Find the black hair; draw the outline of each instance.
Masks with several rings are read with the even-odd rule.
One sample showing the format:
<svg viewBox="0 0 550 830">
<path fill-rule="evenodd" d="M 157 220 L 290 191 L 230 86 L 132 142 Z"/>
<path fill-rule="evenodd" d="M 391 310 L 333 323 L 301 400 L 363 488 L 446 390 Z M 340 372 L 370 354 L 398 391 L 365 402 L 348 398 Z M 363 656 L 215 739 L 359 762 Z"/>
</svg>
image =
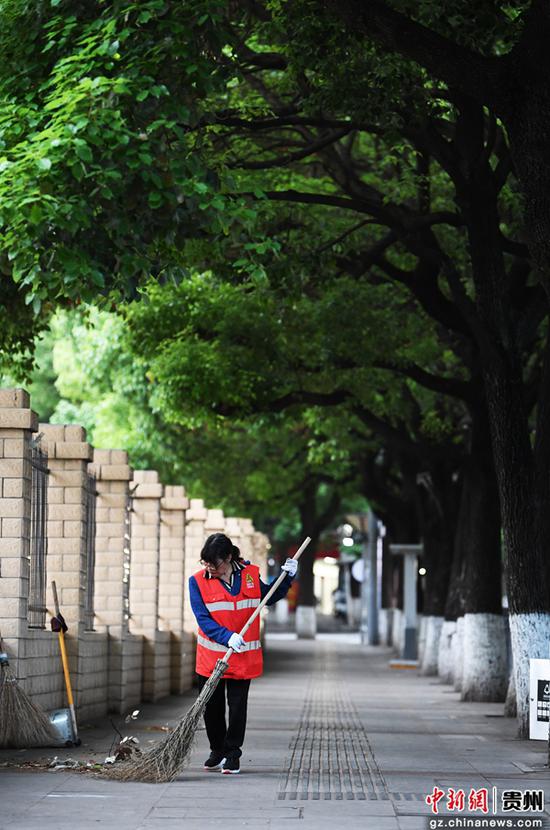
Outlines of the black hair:
<svg viewBox="0 0 550 830">
<path fill-rule="evenodd" d="M 208 537 L 201 551 L 201 561 L 210 564 L 216 564 L 217 562 L 231 558 L 232 561 L 239 561 L 241 556 L 239 548 L 232 544 L 231 540 L 224 533 L 214 533 Z"/>
</svg>

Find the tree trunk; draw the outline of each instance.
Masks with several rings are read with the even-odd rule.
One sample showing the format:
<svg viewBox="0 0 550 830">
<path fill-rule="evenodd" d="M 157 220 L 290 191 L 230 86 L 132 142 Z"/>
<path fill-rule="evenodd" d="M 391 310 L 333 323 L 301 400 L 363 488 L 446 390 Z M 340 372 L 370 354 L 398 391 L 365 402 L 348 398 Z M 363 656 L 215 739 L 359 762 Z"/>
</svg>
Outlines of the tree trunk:
<svg viewBox="0 0 550 830">
<path fill-rule="evenodd" d="M 420 535 L 423 541 L 423 564 L 426 569 L 424 581 L 423 611 L 426 616 L 443 617 L 449 588 L 453 556 L 453 547 L 457 523 L 457 485 L 455 481 L 455 464 L 447 461 L 431 465 L 417 477 L 417 498 L 419 518 Z"/>
<path fill-rule="evenodd" d="M 452 644 L 453 666 L 454 677 L 453 684 L 455 691 L 462 692 L 463 669 L 464 639 L 464 616 L 459 616 L 456 621 L 456 629 Z"/>
<path fill-rule="evenodd" d="M 298 506 L 301 520 L 301 526 L 302 538 L 311 537 L 311 541 L 300 559 L 298 601 L 296 612 L 296 630 L 299 637 L 306 638 L 314 638 L 316 633 L 316 599 L 314 591 L 314 577 L 313 568 L 319 540 L 322 532 L 335 518 L 340 507 L 340 497 L 335 489 L 327 506 L 322 511 L 318 511 L 318 481 L 311 479 L 304 483 L 301 502 Z"/>
<path fill-rule="evenodd" d="M 388 470 L 396 459 L 388 452 L 386 457 L 387 469 L 372 464 L 365 468 L 363 479 L 363 493 L 387 529 L 383 544 L 382 597 L 382 606 L 386 613 L 385 643 L 400 650 L 403 638 L 403 558 L 390 553 L 391 544 L 416 542 L 418 538 L 418 519 L 414 495 L 415 487 L 414 483 L 415 477 L 410 471 L 410 460 L 406 463 L 399 492 L 390 492 L 387 485 Z"/>
<path fill-rule="evenodd" d="M 296 634 L 301 639 L 311 639 L 315 637 L 317 628 L 316 621 L 316 600 L 314 592 L 314 580 L 313 567 L 315 560 L 315 556 L 319 540 L 319 535 L 316 531 L 314 517 L 305 511 L 301 510 L 302 520 L 301 534 L 302 538 L 311 537 L 310 543 L 300 558 L 299 575 L 299 587 L 296 611 Z"/>
<path fill-rule="evenodd" d="M 485 411 L 478 409 L 473 416 L 470 454 L 464 463 L 460 521 L 460 536 L 462 571 L 459 582 L 464 620 L 462 699 L 480 701 L 501 701 L 505 699 L 507 679 L 505 625 L 502 616 L 501 582 L 500 509 L 497 486 L 490 444 L 490 433 Z"/>
<path fill-rule="evenodd" d="M 444 619 L 443 617 L 449 586 L 452 562 L 453 544 L 457 514 L 456 505 L 455 485 L 453 479 L 454 465 L 441 462 L 419 476 L 419 521 L 424 550 L 422 559 L 426 570 L 423 604 L 423 611 L 426 619 L 421 668 L 422 675 L 434 675 L 438 673 L 440 642 Z"/>
<path fill-rule="evenodd" d="M 445 683 L 450 683 L 454 682 L 453 650 L 453 641 L 456 635 L 457 624 L 456 620 L 446 620 L 445 618 L 441 631 L 438 655 L 438 665 L 437 672 L 441 680 Z"/>
<path fill-rule="evenodd" d="M 530 440 L 528 413 L 524 398 L 522 356 L 516 340 L 514 319 L 503 291 L 507 278 L 503 262 L 496 194 L 490 169 L 476 160 L 470 171 L 467 197 L 464 206 L 468 214 L 468 230 L 477 304 L 482 330 L 478 333 L 494 460 L 499 490 L 504 540 L 508 557 L 507 584 L 510 613 L 510 623 L 516 680 L 519 733 L 523 738 L 528 732 L 528 707 L 529 657 L 546 657 L 550 628 L 548 580 L 548 544 L 550 537 L 548 438 L 540 445 L 537 461 L 541 473 L 537 476 Z M 538 416 L 548 413 L 548 381 L 540 400 Z M 541 437 L 548 434 L 548 425 L 540 423 Z M 547 355 L 545 378 L 549 375 Z"/>
<path fill-rule="evenodd" d="M 524 227 L 533 260 L 548 289 L 548 281 L 550 277 L 550 156 L 549 152 L 550 132 L 550 55 L 548 49 L 550 34 L 550 16 L 547 4 L 539 3 L 536 12 L 532 3 L 531 19 L 526 21 L 523 40 L 508 61 L 508 76 L 507 80 L 508 104 L 503 107 L 501 113 L 507 129 L 514 166 L 524 197 Z"/>
<path fill-rule="evenodd" d="M 444 621 L 443 616 L 429 615 L 426 619 L 426 625 L 425 640 L 423 656 L 421 667 L 421 674 L 428 676 L 436 675 L 438 671 L 439 651 L 440 639 Z"/>
<path fill-rule="evenodd" d="M 314 582 L 313 567 L 319 539 L 319 533 L 317 527 L 316 503 L 317 487 L 315 483 L 308 483 L 303 487 L 301 503 L 298 505 L 301 523 L 301 540 L 309 536 L 311 541 L 300 558 L 299 573 L 299 586 L 298 605 L 315 607 Z"/>
</svg>

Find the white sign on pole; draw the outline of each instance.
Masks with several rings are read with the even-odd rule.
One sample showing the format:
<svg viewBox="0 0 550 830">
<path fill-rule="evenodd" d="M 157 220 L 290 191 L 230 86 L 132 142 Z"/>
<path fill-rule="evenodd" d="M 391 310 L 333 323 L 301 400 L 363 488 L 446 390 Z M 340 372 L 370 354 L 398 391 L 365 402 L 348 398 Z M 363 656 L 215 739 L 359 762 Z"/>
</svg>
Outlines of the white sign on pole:
<svg viewBox="0 0 550 830">
<path fill-rule="evenodd" d="M 357 559 L 352 566 L 351 571 L 352 575 L 357 582 L 362 582 L 364 578 L 364 571 L 365 571 L 363 559 Z"/>
<path fill-rule="evenodd" d="M 548 740 L 549 734 L 550 712 L 550 659 L 530 659 L 530 674 L 529 735 L 530 739 L 541 740 Z"/>
</svg>

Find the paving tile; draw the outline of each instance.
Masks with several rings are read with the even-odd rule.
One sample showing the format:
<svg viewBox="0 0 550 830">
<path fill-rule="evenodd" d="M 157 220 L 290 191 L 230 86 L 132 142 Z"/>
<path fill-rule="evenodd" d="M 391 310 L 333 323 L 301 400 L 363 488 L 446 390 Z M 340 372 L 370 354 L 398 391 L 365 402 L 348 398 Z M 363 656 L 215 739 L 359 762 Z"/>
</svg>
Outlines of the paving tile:
<svg viewBox="0 0 550 830">
<path fill-rule="evenodd" d="M 388 668 L 389 649 L 360 646 L 355 637 L 330 635 L 313 641 L 268 636 L 265 677 L 253 682 L 249 702 L 249 721 L 239 777 L 204 772 L 201 764 L 209 752 L 204 728 L 199 729 L 189 766 L 172 784 L 119 783 L 94 775 L 0 767 L 0 830 L 168 830 L 172 827 L 187 830 L 254 828 L 276 830 L 295 826 L 299 830 L 424 830 L 431 811 L 424 799 L 436 783 L 439 787 L 544 789 L 550 804 L 550 791 L 544 742 L 517 741 L 514 721 L 494 716 L 503 711 L 498 704 L 464 704 L 448 686 L 414 672 L 396 673 Z M 103 760 L 113 739 L 113 730 L 106 721 L 83 731 L 84 745 L 77 750 L 0 751 L 0 761 L 46 759 L 53 756 Z M 147 730 L 147 726 L 177 722 L 197 694 L 193 692 L 142 707 L 136 730 L 146 748 L 161 736 Z"/>
</svg>

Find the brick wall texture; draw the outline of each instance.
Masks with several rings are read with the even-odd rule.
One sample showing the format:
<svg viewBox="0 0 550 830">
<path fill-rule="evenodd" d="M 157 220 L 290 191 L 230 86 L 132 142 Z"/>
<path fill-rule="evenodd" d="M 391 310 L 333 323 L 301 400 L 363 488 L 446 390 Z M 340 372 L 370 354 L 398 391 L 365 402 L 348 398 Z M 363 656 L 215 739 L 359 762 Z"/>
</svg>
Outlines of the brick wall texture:
<svg viewBox="0 0 550 830">
<path fill-rule="evenodd" d="M 207 508 L 201 499 L 189 499 L 182 485 L 162 485 L 155 470 L 132 470 L 125 450 L 93 449 L 82 426 L 38 424 L 28 393 L 21 389 L 0 389 L 0 634 L 24 689 L 46 711 L 67 706 L 57 635 L 49 629 L 54 610 L 51 582 L 56 581 L 61 611 L 70 627 L 66 636 L 78 721 L 90 721 L 110 711 L 125 714 L 144 700 L 154 701 L 170 694 L 181 694 L 192 686 L 194 674 L 196 623 L 189 604 L 188 578 L 199 569 L 200 551 L 209 533 L 226 532 L 245 556 L 261 566 L 264 575 L 268 540 L 254 530 L 251 520 L 225 516 L 221 510 Z M 48 454 L 46 544 L 46 620 L 44 628 L 29 627 L 29 565 L 33 503 L 31 455 L 31 443 L 38 442 Z M 96 478 L 95 566 L 93 570 L 93 625 L 86 613 L 88 551 L 86 541 L 88 528 L 87 493 L 89 472 Z"/>
</svg>

